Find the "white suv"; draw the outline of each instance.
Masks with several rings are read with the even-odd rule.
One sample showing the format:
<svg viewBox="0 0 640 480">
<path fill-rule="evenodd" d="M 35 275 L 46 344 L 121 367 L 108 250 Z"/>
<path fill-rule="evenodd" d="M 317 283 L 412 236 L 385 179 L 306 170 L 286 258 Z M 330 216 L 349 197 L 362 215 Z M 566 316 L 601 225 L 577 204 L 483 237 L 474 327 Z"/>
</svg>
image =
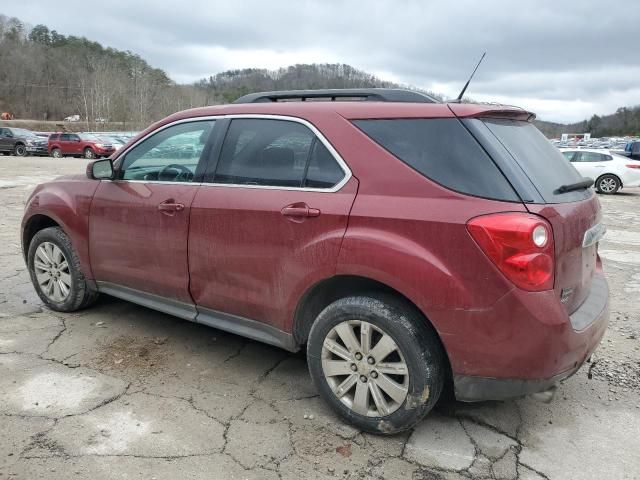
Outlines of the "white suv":
<svg viewBox="0 0 640 480">
<path fill-rule="evenodd" d="M 608 194 L 615 194 L 621 187 L 635 187 L 640 186 L 640 161 L 631 159 L 611 152 L 603 149 L 568 149 L 564 148 L 560 151 L 572 164 L 582 176 L 594 179 L 595 187 L 599 193 Z"/>
</svg>

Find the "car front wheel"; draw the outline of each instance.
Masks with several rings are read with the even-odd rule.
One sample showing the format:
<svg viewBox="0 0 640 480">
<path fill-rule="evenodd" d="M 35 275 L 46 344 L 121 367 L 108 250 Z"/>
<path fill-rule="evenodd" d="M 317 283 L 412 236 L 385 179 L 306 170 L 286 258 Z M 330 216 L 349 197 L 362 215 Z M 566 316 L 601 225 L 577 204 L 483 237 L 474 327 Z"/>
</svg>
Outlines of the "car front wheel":
<svg viewBox="0 0 640 480">
<path fill-rule="evenodd" d="M 96 156 L 92 149 L 90 148 L 86 148 L 84 151 L 84 158 L 88 159 L 92 159 L 97 157 Z"/>
<path fill-rule="evenodd" d="M 60 149 L 56 148 L 54 148 L 51 152 L 51 156 L 54 158 L 60 158 L 62 157 L 62 153 Z"/>
<path fill-rule="evenodd" d="M 596 183 L 596 187 L 597 191 L 603 194 L 614 194 L 620 189 L 621 183 L 619 179 L 614 175 L 607 174 L 598 178 Z"/>
<path fill-rule="evenodd" d="M 372 295 L 343 298 L 326 307 L 317 318 L 310 332 L 307 347 L 308 364 L 311 376 L 322 397 L 344 419 L 365 431 L 383 434 L 391 434 L 411 428 L 433 408 L 443 389 L 446 362 L 442 348 L 434 331 L 418 311 L 393 296 Z"/>
<path fill-rule="evenodd" d="M 78 310 L 87 306 L 95 300 L 98 294 L 89 288 L 80 267 L 80 262 L 68 236 L 58 227 L 50 227 L 37 232 L 30 243 L 27 257 L 30 276 L 36 291 L 43 302 L 54 311 L 70 312 Z"/>
</svg>

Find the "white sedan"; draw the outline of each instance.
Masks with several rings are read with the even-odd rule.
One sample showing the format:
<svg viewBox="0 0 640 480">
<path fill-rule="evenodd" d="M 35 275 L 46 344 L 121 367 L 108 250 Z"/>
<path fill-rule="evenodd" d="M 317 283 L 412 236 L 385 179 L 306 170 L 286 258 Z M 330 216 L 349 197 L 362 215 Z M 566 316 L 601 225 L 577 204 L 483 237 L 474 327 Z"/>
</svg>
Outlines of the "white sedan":
<svg viewBox="0 0 640 480">
<path fill-rule="evenodd" d="M 594 185 L 598 192 L 605 194 L 613 194 L 623 187 L 636 187 L 640 186 L 640 161 L 632 160 L 627 157 L 615 154 L 603 149 L 583 149 L 561 148 L 560 150 L 565 157 L 569 160 L 582 176 L 593 179 L 595 183 Z"/>
</svg>

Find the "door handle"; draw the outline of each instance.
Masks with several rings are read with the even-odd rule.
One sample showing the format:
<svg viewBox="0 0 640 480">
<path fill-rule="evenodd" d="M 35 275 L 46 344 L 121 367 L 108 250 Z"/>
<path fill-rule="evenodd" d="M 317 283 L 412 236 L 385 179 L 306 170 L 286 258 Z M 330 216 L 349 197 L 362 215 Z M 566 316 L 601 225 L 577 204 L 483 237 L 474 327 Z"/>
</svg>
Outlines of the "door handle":
<svg viewBox="0 0 640 480">
<path fill-rule="evenodd" d="M 281 211 L 282 216 L 297 217 L 318 217 L 321 213 L 319 209 L 314 208 L 310 208 L 307 204 L 303 203 L 298 203 L 285 206 Z"/>
<path fill-rule="evenodd" d="M 181 203 L 177 203 L 172 198 L 161 203 L 157 207 L 159 211 L 167 215 L 173 215 L 177 212 L 184 210 L 185 206 Z"/>
</svg>

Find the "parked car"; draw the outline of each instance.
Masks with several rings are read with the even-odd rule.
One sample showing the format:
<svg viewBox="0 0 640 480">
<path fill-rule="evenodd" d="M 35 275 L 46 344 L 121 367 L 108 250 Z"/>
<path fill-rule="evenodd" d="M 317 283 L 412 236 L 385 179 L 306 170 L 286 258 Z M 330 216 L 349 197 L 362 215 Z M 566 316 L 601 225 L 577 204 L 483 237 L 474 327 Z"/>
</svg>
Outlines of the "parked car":
<svg viewBox="0 0 640 480">
<path fill-rule="evenodd" d="M 611 152 L 607 150 L 591 149 L 561 149 L 563 156 L 572 163 L 581 175 L 593 179 L 595 187 L 599 193 L 608 194 L 615 194 L 620 189 L 624 187 L 635 187 L 640 186 L 640 161 L 631 159 Z"/>
<path fill-rule="evenodd" d="M 22 223 L 22 246 L 35 291 L 50 309 L 69 312 L 90 306 L 100 292 L 296 352 L 305 347 L 311 376 L 323 399 L 346 420 L 367 431 L 389 434 L 411 427 L 431 410 L 446 387 L 461 401 L 498 400 L 546 390 L 576 372 L 599 344 L 608 324 L 608 288 L 597 249 L 604 230 L 599 202 L 590 186 L 530 122 L 534 115 L 514 107 L 436 102 L 433 98 L 405 90 L 368 89 L 264 93 L 244 96 L 235 103 L 179 112 L 151 126 L 111 158 L 89 163 L 86 178 L 63 177 L 38 186 L 28 199 Z M 278 101 L 319 97 L 334 101 Z"/>
<path fill-rule="evenodd" d="M 102 136 L 100 137 L 104 142 L 109 143 L 113 146 L 116 151 L 121 149 L 126 143 L 127 142 L 123 139 L 119 137 L 115 136 Z"/>
<path fill-rule="evenodd" d="M 640 160 L 640 141 L 632 141 L 627 143 L 624 149 L 624 155 L 632 159 L 636 160 Z"/>
<path fill-rule="evenodd" d="M 80 115 L 79 115 L 75 114 L 77 115 L 72 115 L 64 118 L 64 121 L 67 122 L 79 122 L 81 118 L 80 119 Z"/>
<path fill-rule="evenodd" d="M 47 155 L 47 140 L 37 136 L 36 134 L 26 129 L 9 127 L 0 127 L 0 153 L 5 154 L 13 154 L 18 156 L 35 155 Z"/>
<path fill-rule="evenodd" d="M 88 159 L 99 157 L 105 157 L 110 155 L 116 150 L 110 141 L 101 139 L 91 134 L 61 133 L 50 134 L 48 141 L 48 151 L 51 156 L 55 158 L 60 158 L 64 156 L 81 156 Z"/>
</svg>

